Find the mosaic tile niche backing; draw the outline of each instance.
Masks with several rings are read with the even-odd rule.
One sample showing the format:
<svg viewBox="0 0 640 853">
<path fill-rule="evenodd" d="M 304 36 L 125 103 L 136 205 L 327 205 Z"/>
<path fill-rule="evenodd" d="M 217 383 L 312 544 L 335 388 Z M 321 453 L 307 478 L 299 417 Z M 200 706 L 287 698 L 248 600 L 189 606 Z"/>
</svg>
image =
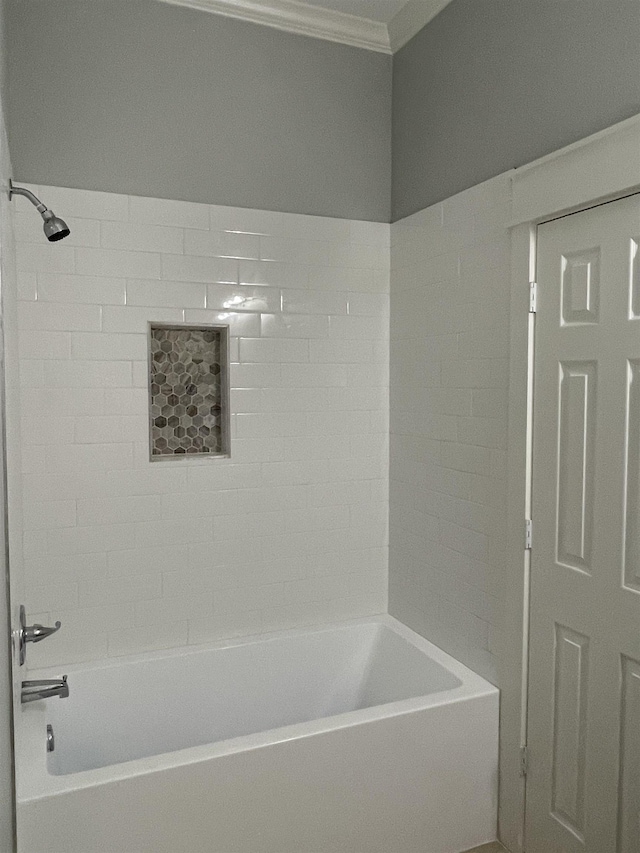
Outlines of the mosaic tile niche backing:
<svg viewBox="0 0 640 853">
<path fill-rule="evenodd" d="M 224 327 L 173 327 L 150 325 L 150 438 L 152 459 L 199 454 L 227 455 L 228 451 L 227 408 L 227 360 L 226 355 L 228 330 Z"/>
</svg>

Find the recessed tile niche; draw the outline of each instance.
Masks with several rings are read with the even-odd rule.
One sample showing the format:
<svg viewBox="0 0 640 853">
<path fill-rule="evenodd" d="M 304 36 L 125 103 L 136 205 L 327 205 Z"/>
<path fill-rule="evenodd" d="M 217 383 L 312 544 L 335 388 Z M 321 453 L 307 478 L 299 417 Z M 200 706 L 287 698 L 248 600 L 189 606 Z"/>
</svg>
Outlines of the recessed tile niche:
<svg viewBox="0 0 640 853">
<path fill-rule="evenodd" d="M 149 335 L 150 397 L 150 456 L 152 461 L 199 455 L 224 456 L 229 454 L 228 356 L 228 326 L 171 326 L 151 323 Z"/>
</svg>

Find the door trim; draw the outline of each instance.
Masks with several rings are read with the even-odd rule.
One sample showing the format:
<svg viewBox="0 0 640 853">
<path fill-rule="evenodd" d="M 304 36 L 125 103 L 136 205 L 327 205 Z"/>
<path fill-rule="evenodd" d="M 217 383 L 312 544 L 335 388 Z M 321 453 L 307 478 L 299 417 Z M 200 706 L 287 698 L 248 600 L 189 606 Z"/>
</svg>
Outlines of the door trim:
<svg viewBox="0 0 640 853">
<path fill-rule="evenodd" d="M 512 206 L 511 231 L 510 362 L 507 455 L 507 493 L 508 507 L 506 549 L 507 581 L 504 644 L 500 658 L 501 713 L 499 823 L 499 838 L 514 853 L 525 851 L 524 831 L 526 778 L 521 775 L 521 749 L 527 742 L 528 661 L 530 552 L 525 549 L 524 524 L 531 508 L 533 373 L 535 318 L 529 311 L 529 283 L 536 279 L 536 228 L 542 221 L 569 214 L 640 191 L 640 119 L 638 115 L 514 171 L 511 177 Z"/>
</svg>

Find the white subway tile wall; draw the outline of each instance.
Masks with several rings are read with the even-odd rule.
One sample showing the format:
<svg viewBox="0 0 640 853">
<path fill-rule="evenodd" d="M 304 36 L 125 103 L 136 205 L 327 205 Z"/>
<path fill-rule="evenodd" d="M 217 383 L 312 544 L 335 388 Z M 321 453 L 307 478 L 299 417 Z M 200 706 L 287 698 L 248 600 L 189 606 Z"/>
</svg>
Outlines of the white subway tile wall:
<svg viewBox="0 0 640 853">
<path fill-rule="evenodd" d="M 71 224 L 72 238 L 55 246 L 45 243 L 39 218 L 17 198 L 15 211 L 18 262 L 23 481 L 25 602 L 30 621 L 62 620 L 61 632 L 28 652 L 31 667 L 55 665 L 361 616 L 387 609 L 389 226 L 51 187 L 30 187 Z M 231 458 L 148 461 L 147 326 L 149 322 L 229 324 L 231 339 Z"/>
<path fill-rule="evenodd" d="M 509 330 L 510 244 L 507 228 L 510 206 L 509 177 L 500 176 L 392 225 L 391 352 L 390 581 L 390 613 L 496 684 L 504 605 L 506 502 L 506 451 Z"/>
<path fill-rule="evenodd" d="M 2 621 L 7 630 L 18 625 L 19 605 L 24 598 L 24 579 L 22 537 L 23 532 L 22 469 L 20 447 L 20 405 L 19 350 L 17 323 L 17 304 L 18 294 L 30 293 L 36 275 L 28 273 L 18 278 L 16 270 L 16 249 L 13 216 L 16 207 L 5 192 L 0 197 L 0 244 L 3 351 L 4 409 L 4 421 L 6 457 L 0 466 L 5 468 L 6 484 L 6 510 L 8 521 L 8 534 L 6 544 L 10 554 L 10 602 L 1 596 L 3 608 L 10 604 L 11 613 L 9 623 Z M 6 187 L 12 173 L 4 120 L 0 117 L 0 178 Z M 22 677 L 19 667 L 18 644 L 13 643 L 13 713 L 16 720 L 20 710 L 20 689 Z M 9 762 L 9 750 L 0 755 L 0 761 Z M 0 666 L 3 680 L 7 672 L 3 662 Z M 7 558 L 3 556 L 2 563 L 5 573 L 7 569 Z M 37 453 L 32 460 L 34 465 L 38 463 Z M 3 815 L 10 819 L 6 810 L 2 808 Z"/>
</svg>

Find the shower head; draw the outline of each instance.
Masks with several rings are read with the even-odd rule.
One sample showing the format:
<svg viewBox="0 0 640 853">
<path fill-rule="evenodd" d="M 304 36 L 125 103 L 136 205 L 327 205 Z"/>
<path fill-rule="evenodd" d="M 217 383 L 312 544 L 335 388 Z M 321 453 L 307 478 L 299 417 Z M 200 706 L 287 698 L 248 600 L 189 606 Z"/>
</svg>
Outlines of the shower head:
<svg viewBox="0 0 640 853">
<path fill-rule="evenodd" d="M 45 235 L 50 242 L 59 241 L 70 234 L 70 230 L 67 224 L 62 219 L 58 217 L 49 209 L 30 191 L 25 188 L 14 186 L 10 179 L 9 197 L 10 201 L 14 195 L 23 195 L 34 205 L 43 218 L 44 223 L 43 228 Z"/>
<path fill-rule="evenodd" d="M 56 216 L 52 211 L 48 209 L 41 213 L 44 221 L 43 228 L 45 235 L 49 241 L 54 242 L 62 239 L 70 234 L 70 230 L 66 223 L 60 218 Z"/>
</svg>

